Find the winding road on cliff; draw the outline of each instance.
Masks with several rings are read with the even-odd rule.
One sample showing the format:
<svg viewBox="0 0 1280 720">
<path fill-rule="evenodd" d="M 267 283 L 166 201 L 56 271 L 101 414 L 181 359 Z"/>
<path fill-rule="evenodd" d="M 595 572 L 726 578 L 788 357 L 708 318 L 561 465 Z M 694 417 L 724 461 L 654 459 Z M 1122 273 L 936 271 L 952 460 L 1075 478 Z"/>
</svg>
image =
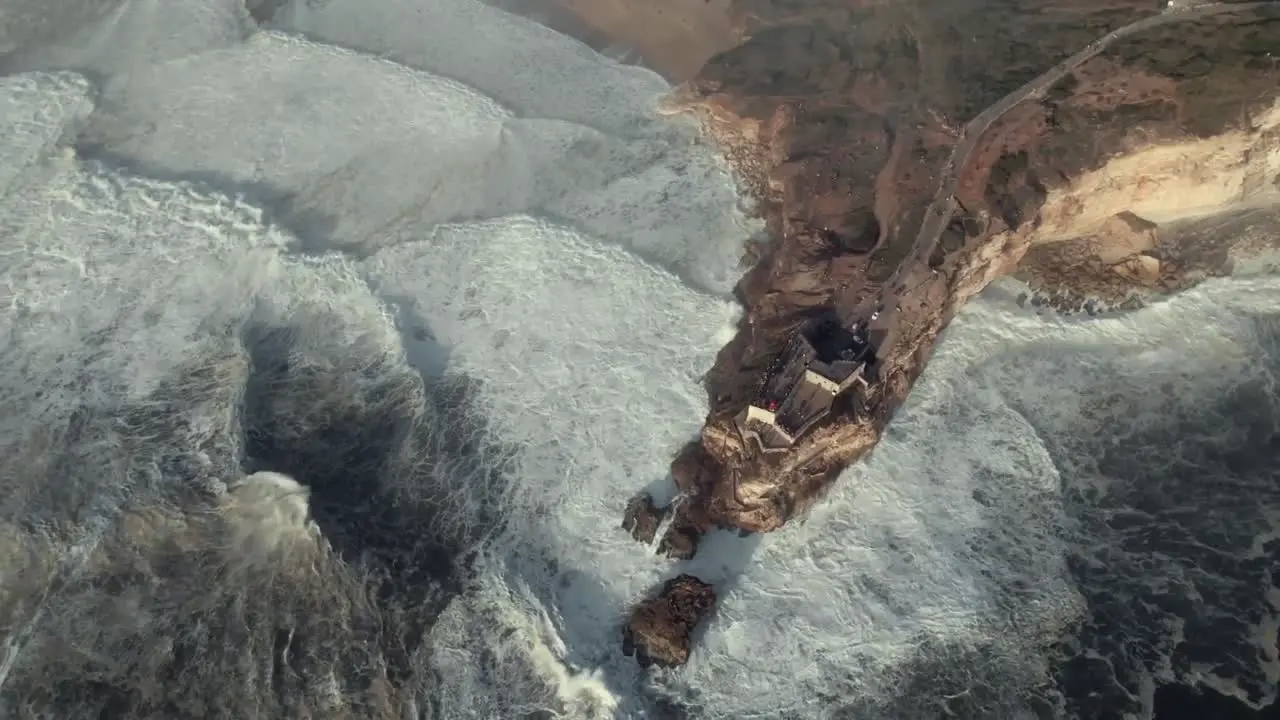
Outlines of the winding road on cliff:
<svg viewBox="0 0 1280 720">
<path fill-rule="evenodd" d="M 1117 29 L 1099 38 L 1044 73 L 1015 90 L 969 121 L 961 130 L 961 138 L 954 148 L 947 162 L 939 171 L 939 184 L 933 200 L 927 210 L 911 252 L 885 286 L 893 294 L 891 299 L 881 297 L 884 321 L 898 308 L 899 294 L 892 291 L 900 282 L 899 274 L 905 271 L 909 273 L 925 267 L 943 231 L 951 219 L 955 208 L 955 192 L 960 170 L 964 168 L 979 141 L 990 126 L 1019 104 L 1030 99 L 1039 99 L 1054 85 L 1117 41 L 1147 30 L 1167 24 L 1203 18 L 1223 13 L 1254 10 L 1269 6 L 1280 8 L 1280 2 L 1270 0 L 1262 2 L 1238 3 L 1213 3 L 1166 11 L 1143 19 Z"/>
</svg>

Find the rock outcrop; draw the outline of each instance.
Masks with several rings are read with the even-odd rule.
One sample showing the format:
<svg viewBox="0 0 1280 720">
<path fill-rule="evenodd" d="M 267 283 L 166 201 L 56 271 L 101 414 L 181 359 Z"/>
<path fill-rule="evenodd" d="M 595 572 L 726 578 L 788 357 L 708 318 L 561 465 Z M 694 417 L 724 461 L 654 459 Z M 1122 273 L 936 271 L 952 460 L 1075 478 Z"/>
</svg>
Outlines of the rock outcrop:
<svg viewBox="0 0 1280 720">
<path fill-rule="evenodd" d="M 640 493 L 632 498 L 627 505 L 622 524 L 622 528 L 631 534 L 636 541 L 647 544 L 652 542 L 665 514 L 665 509 L 656 507 L 651 496 L 647 493 Z"/>
<path fill-rule="evenodd" d="M 646 667 L 653 665 L 671 667 L 686 664 L 690 653 L 690 636 L 696 626 L 715 607 L 716 597 L 713 587 L 691 575 L 682 574 L 666 582 L 657 596 L 639 605 L 633 612 L 623 631 L 623 652 L 628 656 L 634 656 L 639 664 Z"/>
</svg>

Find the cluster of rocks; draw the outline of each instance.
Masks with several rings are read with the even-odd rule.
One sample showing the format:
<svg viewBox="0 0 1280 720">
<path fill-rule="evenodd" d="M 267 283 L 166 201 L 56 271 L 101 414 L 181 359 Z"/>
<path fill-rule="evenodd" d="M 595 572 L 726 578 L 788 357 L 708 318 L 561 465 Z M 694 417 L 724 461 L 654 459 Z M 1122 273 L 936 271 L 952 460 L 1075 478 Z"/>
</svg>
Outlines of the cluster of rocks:
<svg viewBox="0 0 1280 720">
<path fill-rule="evenodd" d="M 655 596 L 639 604 L 633 611 L 623 630 L 623 649 L 625 656 L 634 656 L 642 666 L 673 667 L 687 662 L 690 650 L 690 638 L 696 626 L 715 607 L 716 595 L 713 587 L 691 575 L 682 574 L 664 583 Z M 637 541 L 647 545 L 652 543 L 669 509 L 656 507 L 649 493 L 640 493 L 629 501 L 621 526 Z M 664 547 L 672 533 L 668 534 L 659 550 L 677 558 L 692 557 L 696 541 L 684 553 Z"/>
</svg>

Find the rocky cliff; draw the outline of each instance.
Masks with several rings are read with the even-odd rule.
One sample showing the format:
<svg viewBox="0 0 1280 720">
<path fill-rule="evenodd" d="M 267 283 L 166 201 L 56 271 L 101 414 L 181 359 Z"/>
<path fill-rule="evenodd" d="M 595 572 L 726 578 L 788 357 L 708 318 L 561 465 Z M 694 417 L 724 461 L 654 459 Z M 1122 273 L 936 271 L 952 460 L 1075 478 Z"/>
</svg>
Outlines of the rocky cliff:
<svg viewBox="0 0 1280 720">
<path fill-rule="evenodd" d="M 954 2 L 843 0 L 733 0 L 722 9 L 726 30 L 715 42 L 742 37 L 741 43 L 715 55 L 669 100 L 670 112 L 694 112 L 727 153 L 768 223 L 774 239 L 738 286 L 744 320 L 706 378 L 712 407 L 700 439 L 682 450 L 671 468 L 682 495 L 660 549 L 680 558 L 692 556 L 701 533 L 716 526 L 760 532 L 775 530 L 814 502 L 846 466 L 871 449 L 925 365 L 937 337 L 966 300 L 1001 275 L 1015 273 L 1037 291 L 1031 302 L 1090 313 L 1142 302 L 1153 293 L 1178 290 L 1273 246 L 1280 171 L 1280 3 L 1173 4 L 1151 0 L 958 0 Z M 835 416 L 782 455 L 766 457 L 741 441 L 731 418 L 752 400 L 762 374 L 794 330 L 815 312 L 832 309 L 853 318 L 876 306 L 889 307 L 873 330 L 882 362 L 869 388 L 836 408 Z M 645 38 L 633 31 L 630 43 L 645 54 Z"/>
<path fill-rule="evenodd" d="M 1219 217 L 1265 209 L 1280 192 L 1280 5 L 1256 3 L 1162 10 L 1155 2 L 1001 2 L 992 0 L 925 10 L 914 6 L 830 2 L 826 11 L 754 12 L 749 41 L 713 59 L 674 99 L 671 107 L 699 113 L 710 132 L 726 146 L 762 207 L 777 240 L 739 285 L 746 313 L 738 336 L 723 350 L 707 380 L 713 408 L 701 440 L 678 457 L 672 470 L 686 498 L 672 528 L 686 538 L 716 524 L 760 532 L 775 529 L 812 502 L 844 466 L 870 449 L 926 362 L 935 338 L 965 300 L 1000 275 L 1016 271 L 1066 309 L 1115 305 L 1152 290 L 1175 289 L 1228 267 L 1230 248 L 1207 249 L 1182 230 L 1190 217 Z M 744 447 L 728 420 L 753 394 L 758 377 L 793 329 L 815 310 L 836 306 L 849 316 L 868 299 L 892 293 L 898 310 L 880 331 L 883 369 L 861 406 L 801 441 L 785 458 L 765 460 Z M 926 212 L 942 207 L 946 217 L 927 255 L 919 243 Z"/>
</svg>

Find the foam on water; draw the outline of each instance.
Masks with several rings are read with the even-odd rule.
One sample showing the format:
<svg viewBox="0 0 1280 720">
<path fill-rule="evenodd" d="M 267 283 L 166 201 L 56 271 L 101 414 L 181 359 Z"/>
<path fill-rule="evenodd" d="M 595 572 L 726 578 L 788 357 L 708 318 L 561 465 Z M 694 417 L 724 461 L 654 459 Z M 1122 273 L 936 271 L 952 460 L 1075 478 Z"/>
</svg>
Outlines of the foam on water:
<svg viewBox="0 0 1280 720">
<path fill-rule="evenodd" d="M 209 715 L 213 702 L 236 718 L 307 712 L 361 716 L 517 717 L 548 710 L 569 717 L 642 717 L 677 706 L 705 717 L 918 717 L 972 698 L 974 717 L 1018 717 L 1024 692 L 1049 684 L 1056 660 L 1042 651 L 1119 588 L 1143 604 L 1148 587 L 1084 578 L 1079 563 L 1112 551 L 1091 524 L 1132 505 L 1126 475 L 1099 460 L 1114 450 L 1157 467 L 1170 456 L 1148 432 L 1257 380 L 1274 406 L 1275 338 L 1262 320 L 1280 305 L 1280 285 L 1268 275 L 1214 282 L 1132 315 L 1080 322 L 1021 311 L 1002 285 L 963 310 L 883 444 L 804 520 L 765 537 L 710 536 L 689 569 L 720 586 L 721 602 L 686 669 L 644 672 L 617 651 L 627 607 L 674 570 L 617 529 L 629 494 L 664 478 L 672 453 L 696 431 L 706 408 L 700 381 L 737 317 L 728 294 L 748 232 L 726 171 L 687 128 L 662 124 L 649 113 L 665 86 L 652 73 L 616 64 L 540 26 L 468 0 L 288 3 L 267 31 L 238 42 L 194 40 L 165 56 L 119 56 L 98 88 L 75 74 L 34 72 L 0 80 L 0 367 L 0 517 L 25 549 L 0 556 L 7 635 L 0 667 L 0 707 L 41 702 L 49 716 L 76 717 L 152 701 L 164 716 Z M 168 31 L 162 15 L 85 29 L 122 49 Z M 79 706 L 58 706 L 36 690 L 58 672 L 100 678 Z M 1213 672 L 1174 667 L 1172 649 L 1154 639 L 1147 683 Z M 22 67 L 73 68 L 85 58 L 29 51 Z M 1232 442 L 1239 426 L 1224 421 L 1196 442 Z M 1258 615 L 1245 642 L 1258 644 L 1275 617 Z M 117 18 L 140 17 L 150 4 L 120 3 Z M 213 22 L 205 39 L 229 37 Z"/>
<path fill-rule="evenodd" d="M 306 562 L 299 555 L 314 549 L 318 534 L 316 523 L 310 519 L 308 505 L 309 490 L 287 475 L 266 471 L 251 474 L 231 486 L 222 511 L 232 528 L 230 553 L 248 564 L 262 564 L 277 562 L 288 565 Z"/>
<path fill-rule="evenodd" d="M 456 82 L 349 51 L 267 32 L 232 48 L 196 54 L 108 80 L 94 108 L 87 83 L 70 75 L 19 75 L 6 81 L 12 177 L 4 218 L 6 237 L 6 362 L 22 374 L 5 385 L 6 456 L 24 457 L 32 439 L 83 411 L 106 416 L 165 392 L 175 376 L 224 367 L 228 394 L 202 402 L 181 378 L 174 393 L 189 393 L 180 440 L 236 456 L 226 414 L 249 367 L 226 342 L 264 313 L 310 338 L 305 353 L 361 355 L 358 338 L 335 330 L 334 319 L 363 330 L 371 345 L 407 359 L 396 322 L 419 322 L 449 353 L 449 373 L 482 379 L 481 402 L 502 440 L 523 445 L 514 476 L 524 479 L 507 500 L 513 534 L 536 541 L 540 560 L 614 527 L 624 496 L 615 489 L 662 478 L 670 453 L 693 432 L 704 409 L 698 382 L 736 313 L 725 296 L 747 227 L 737 212 L 727 174 L 687 130 L 642 122 L 638 107 L 657 101 L 657 77 L 597 61 L 612 89 L 598 111 L 617 118 L 617 97 L 633 98 L 627 129 L 580 111 L 573 122 L 524 119 Z M 279 499 L 260 472 L 246 479 L 209 478 L 230 527 L 223 541 L 240 563 L 274 547 L 298 523 L 297 492 Z M 170 499 L 173 488 L 140 486 L 130 472 L 108 473 L 64 478 L 33 495 L 7 493 L 9 518 L 42 514 L 60 524 L 83 496 L 108 526 L 125 511 Z M 584 692 L 602 709 L 617 703 L 591 677 L 557 664 L 567 651 L 537 603 L 525 602 L 501 611 L 541 639 L 527 655 L 535 674 L 552 681 L 563 703 Z M 640 570 L 607 607 L 582 606 L 607 615 L 609 627 L 591 625 L 601 647 L 611 648 L 617 612 L 664 569 L 660 562 L 612 540 L 595 552 L 564 552 L 566 567 L 616 561 Z M 110 432 L 92 458 L 126 463 L 141 438 Z M 288 248 L 352 247 L 371 257 L 358 265 L 340 255 L 294 260 Z M 253 206 L 219 195 L 217 190 L 240 191 L 295 228 L 297 238 L 280 232 Z M 619 204 L 616 186 L 671 195 L 669 218 L 646 197 Z M 564 223 L 509 212 L 534 209 L 607 232 L 603 238 L 584 235 Z M 671 271 L 699 276 L 718 297 L 687 287 Z M 24 487 L 26 466 L 10 466 L 8 488 Z M 508 218 L 440 226 L 441 221 L 490 214 Z M 97 158 L 161 178 L 147 180 L 88 158 Z M 84 161 L 54 148 L 59 142 L 79 145 Z M 555 504 L 570 499 L 578 510 L 561 519 Z M 581 45 L 559 38 L 571 55 L 584 55 Z M 41 651 L 29 649 L 30 669 L 41 665 Z M 315 312 L 329 313 L 314 328 L 306 323 Z M 217 457 L 202 461 L 225 473 Z M 577 177 L 573 161 L 590 170 Z"/>
<path fill-rule="evenodd" d="M 0 12 L 0 71 L 13 72 L 52 67 L 72 69 L 95 75 L 119 73 L 205 50 L 230 45 L 243 39 L 253 28 L 240 0 L 9 0 Z"/>
</svg>

